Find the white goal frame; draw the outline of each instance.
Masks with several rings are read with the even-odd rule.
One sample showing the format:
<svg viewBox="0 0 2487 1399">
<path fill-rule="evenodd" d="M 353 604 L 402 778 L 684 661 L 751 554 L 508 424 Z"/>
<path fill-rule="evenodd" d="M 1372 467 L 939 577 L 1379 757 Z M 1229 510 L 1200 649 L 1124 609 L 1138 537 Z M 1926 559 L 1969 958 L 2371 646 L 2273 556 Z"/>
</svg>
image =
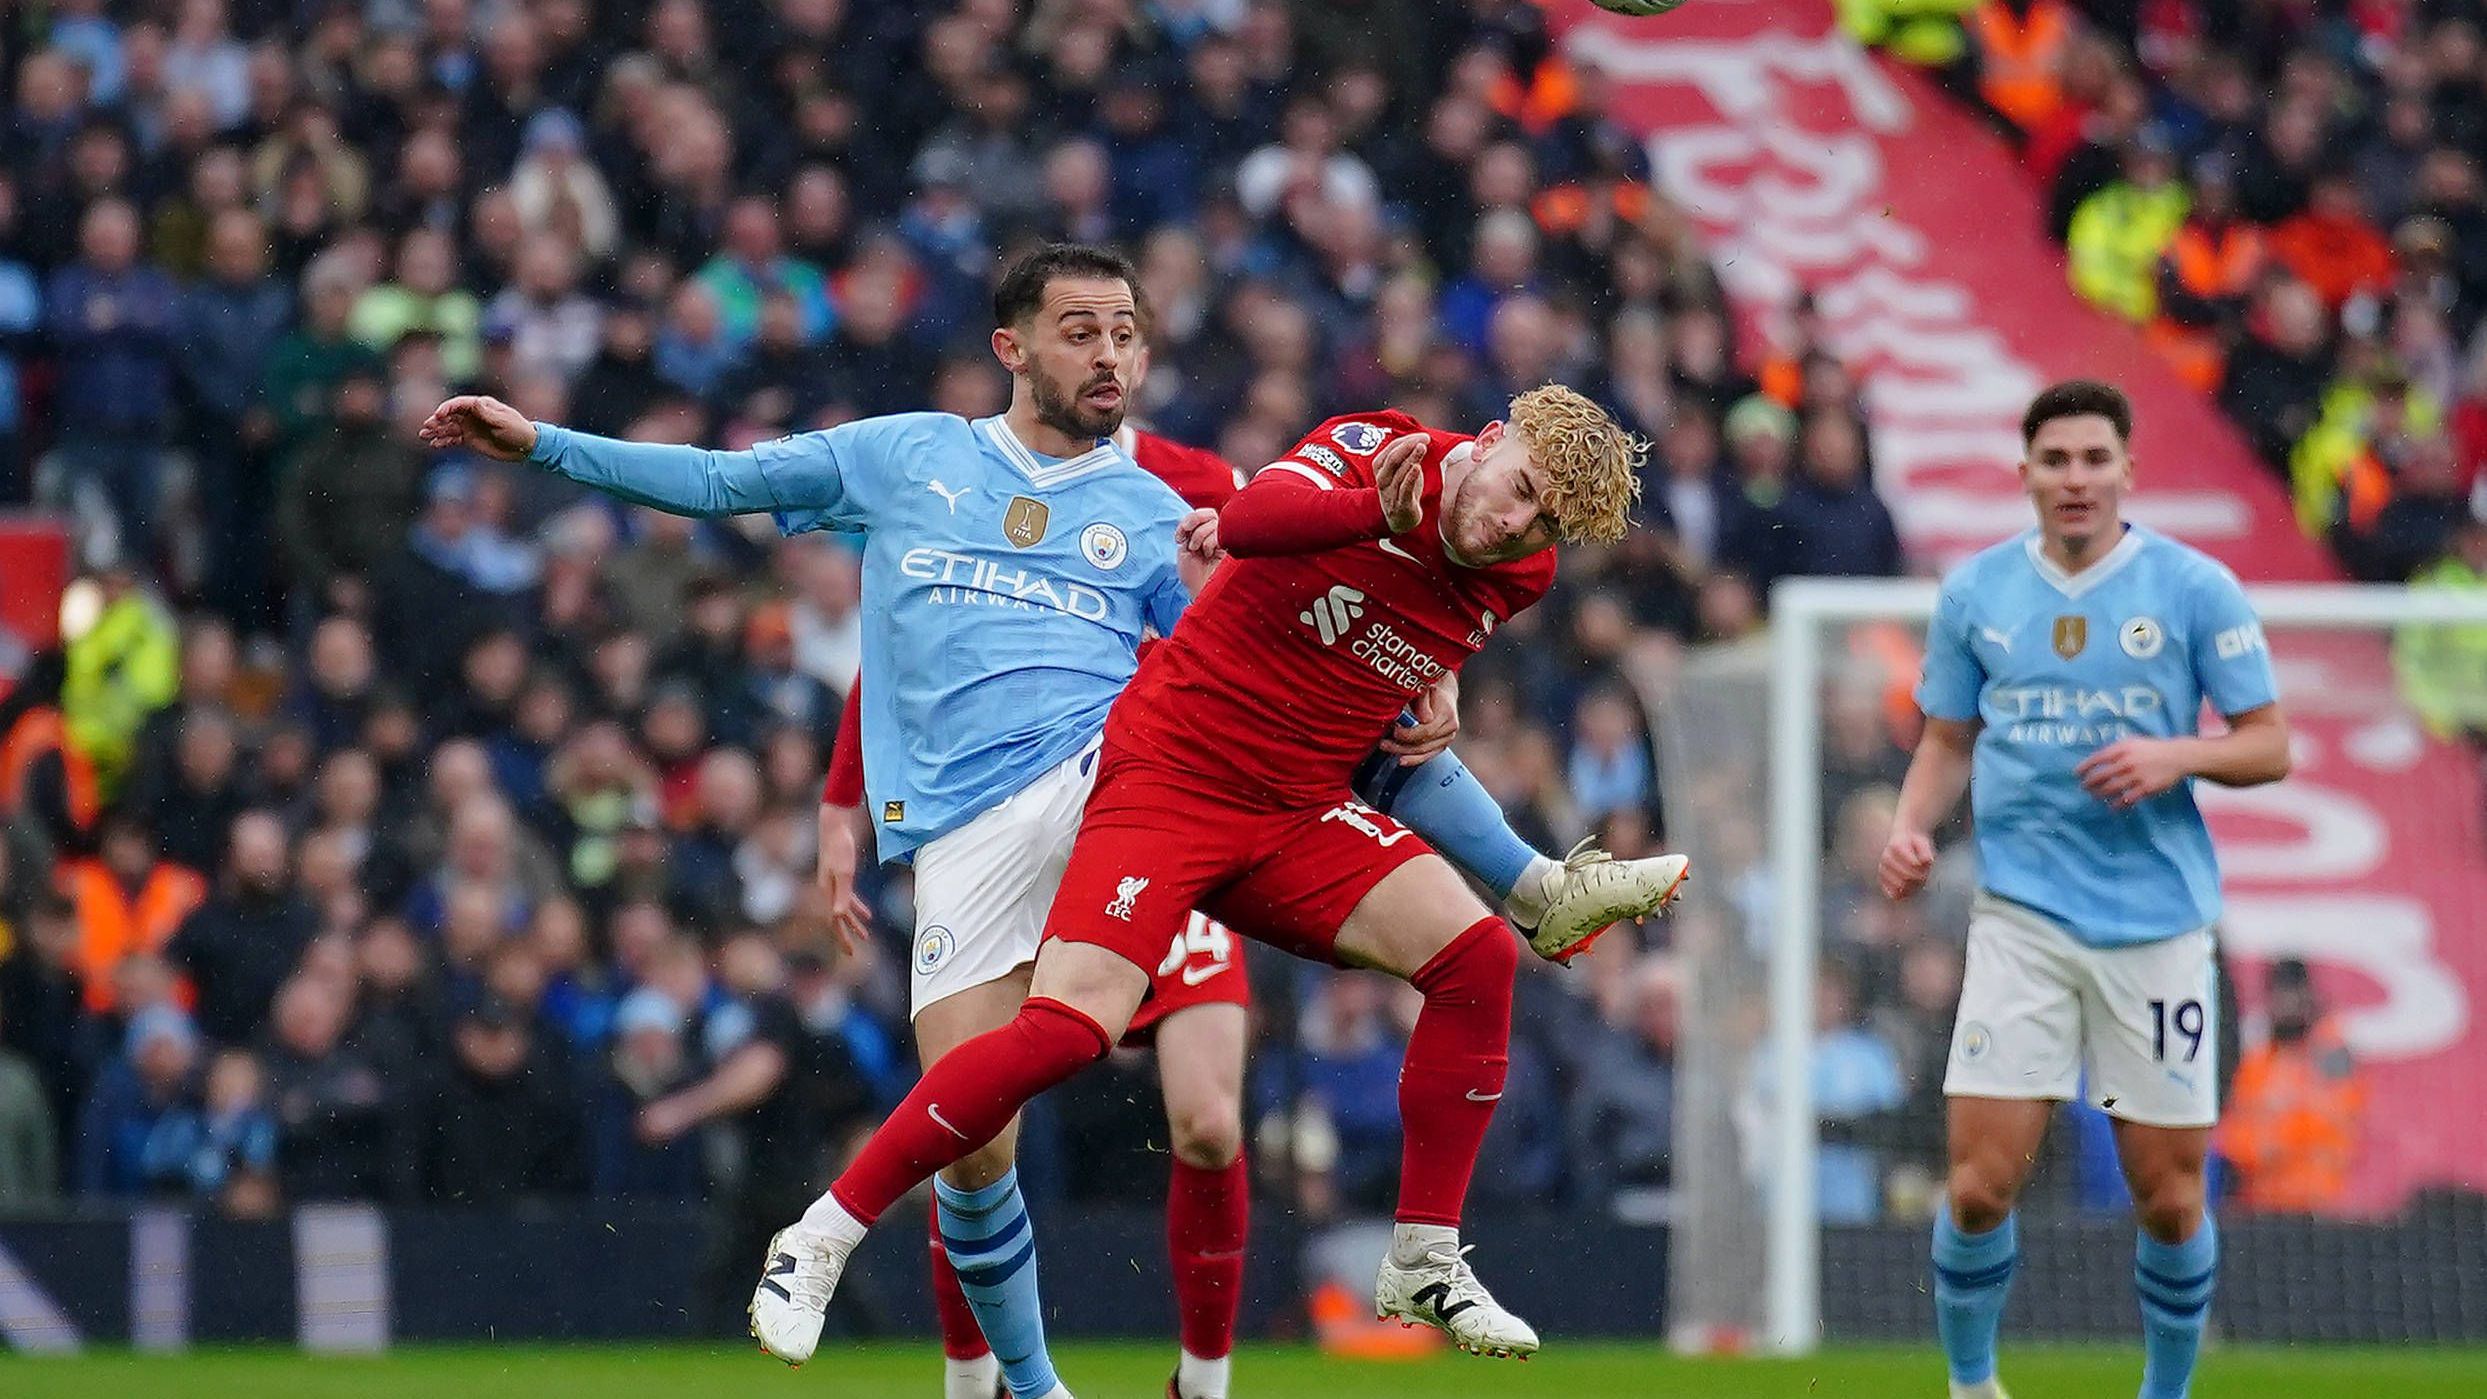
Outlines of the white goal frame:
<svg viewBox="0 0 2487 1399">
<path fill-rule="evenodd" d="M 1821 1341 L 1820 1230 L 1815 1174 L 1818 1134 L 1809 1082 L 1814 994 L 1820 937 L 1821 799 L 1823 644 L 1831 625 L 1869 621 L 1925 622 L 1932 614 L 1939 588 L 1931 581 L 1798 578 L 1778 582 L 1771 594 L 1769 754 L 1771 813 L 1768 848 L 1777 924 L 1768 945 L 1767 972 L 1771 1073 L 1767 1138 L 1773 1163 L 1765 1206 L 1765 1299 L 1762 1350 L 1782 1354 L 1810 1354 Z M 2247 595 L 2263 624 L 2294 629 L 2380 630 L 2410 623 L 2487 624 L 2487 593 L 2420 590 L 2370 584 L 2274 584 L 2248 586 Z"/>
</svg>

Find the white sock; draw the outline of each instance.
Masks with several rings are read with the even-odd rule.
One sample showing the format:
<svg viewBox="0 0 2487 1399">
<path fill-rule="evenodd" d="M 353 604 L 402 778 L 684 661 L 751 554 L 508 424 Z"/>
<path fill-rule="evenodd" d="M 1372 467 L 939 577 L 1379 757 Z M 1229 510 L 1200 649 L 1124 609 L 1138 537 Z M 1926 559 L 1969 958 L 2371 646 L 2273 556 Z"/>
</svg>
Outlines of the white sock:
<svg viewBox="0 0 2487 1399">
<path fill-rule="evenodd" d="M 1179 1399 L 1226 1399 L 1231 1374 L 1231 1356 L 1207 1360 L 1182 1350 L 1179 1356 L 1176 1388 Z"/>
<path fill-rule="evenodd" d="M 849 1213 L 829 1192 L 824 1192 L 806 1210 L 800 1222 L 801 1227 L 826 1237 L 843 1252 L 850 1251 L 863 1239 L 869 1227 Z"/>
<path fill-rule="evenodd" d="M 1540 853 L 1531 862 L 1519 877 L 1504 903 L 1514 922 L 1523 928 L 1534 929 L 1545 913 L 1544 883 L 1547 877 L 1559 867 L 1558 862 Z"/>
<path fill-rule="evenodd" d="M 994 1399 L 1002 1379 L 998 1359 L 989 1351 L 972 1359 L 963 1360 L 945 1356 L 944 1373 L 944 1399 Z"/>
<path fill-rule="evenodd" d="M 1456 1256 L 1459 1246 L 1459 1233 L 1457 1227 L 1399 1222 L 1394 1225 L 1390 1250 L 1390 1261 L 1401 1268 L 1421 1265 L 1437 1250 Z"/>
</svg>

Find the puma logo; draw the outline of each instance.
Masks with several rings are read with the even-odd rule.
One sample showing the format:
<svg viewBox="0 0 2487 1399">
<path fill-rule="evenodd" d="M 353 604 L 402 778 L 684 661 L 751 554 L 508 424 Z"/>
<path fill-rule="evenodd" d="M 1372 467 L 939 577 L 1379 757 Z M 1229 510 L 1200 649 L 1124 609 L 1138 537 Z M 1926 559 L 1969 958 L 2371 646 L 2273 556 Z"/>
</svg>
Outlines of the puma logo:
<svg viewBox="0 0 2487 1399">
<path fill-rule="evenodd" d="M 1983 637 L 2008 655 L 2012 648 L 2011 638 L 2005 633 L 1993 627 L 1982 627 L 1981 632 Z"/>
<path fill-rule="evenodd" d="M 957 502 L 973 488 L 961 488 L 954 491 L 946 487 L 937 479 L 932 479 L 927 484 L 930 491 L 942 497 L 949 507 L 950 513 L 955 517 Z"/>
</svg>

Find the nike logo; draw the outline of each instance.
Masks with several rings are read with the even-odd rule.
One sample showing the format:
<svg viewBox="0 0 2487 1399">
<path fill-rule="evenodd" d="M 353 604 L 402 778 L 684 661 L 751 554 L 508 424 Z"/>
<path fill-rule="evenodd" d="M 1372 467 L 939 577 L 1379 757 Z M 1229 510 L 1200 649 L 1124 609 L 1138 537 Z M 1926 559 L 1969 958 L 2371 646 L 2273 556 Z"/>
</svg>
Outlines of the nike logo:
<svg viewBox="0 0 2487 1399">
<path fill-rule="evenodd" d="M 2009 635 L 1993 627 L 1985 627 L 1980 629 L 1983 637 L 2008 654 L 2011 650 L 2012 644 Z"/>
<path fill-rule="evenodd" d="M 954 491 L 947 488 L 937 479 L 933 479 L 928 482 L 929 490 L 945 499 L 954 517 L 958 501 L 973 488 L 961 488 Z"/>
<path fill-rule="evenodd" d="M 1185 966 L 1181 974 L 1184 984 L 1188 987 L 1197 987 L 1226 970 L 1225 964 L 1214 964 L 1206 967 Z"/>
<path fill-rule="evenodd" d="M 929 1118 L 963 1142 L 970 1140 L 967 1134 L 958 1129 L 941 1115 L 937 1104 L 929 1105 L 926 1110 Z"/>
<path fill-rule="evenodd" d="M 1376 541 L 1379 547 L 1384 551 L 1413 563 L 1421 563 L 1421 560 L 1388 538 Z"/>
<path fill-rule="evenodd" d="M 1465 1095 L 1468 1101 L 1483 1103 L 1488 1103 L 1497 1101 L 1504 1095 L 1499 1091 L 1489 1095 L 1480 1093 L 1474 1090 L 1469 1090 Z"/>
</svg>

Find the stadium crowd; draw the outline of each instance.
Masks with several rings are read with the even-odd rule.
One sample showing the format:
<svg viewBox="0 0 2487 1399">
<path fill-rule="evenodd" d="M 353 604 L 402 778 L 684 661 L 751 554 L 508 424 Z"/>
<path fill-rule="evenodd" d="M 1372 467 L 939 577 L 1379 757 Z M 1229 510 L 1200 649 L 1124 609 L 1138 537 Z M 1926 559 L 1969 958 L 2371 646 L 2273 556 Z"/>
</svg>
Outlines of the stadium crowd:
<svg viewBox="0 0 2487 1399">
<path fill-rule="evenodd" d="M 536 418 L 634 439 L 738 445 L 878 412 L 998 412 L 1008 388 L 984 344 L 984 296 L 1002 258 L 1040 238 L 1111 240 L 1135 250 L 1152 316 L 1145 424 L 1252 468 L 1330 412 L 1382 405 L 1471 428 L 1540 381 L 1580 384 L 1654 441 L 1640 527 L 1614 549 L 1568 551 L 1559 588 L 1469 669 L 1462 754 L 1544 850 L 1595 832 L 1620 856 L 1651 850 L 1666 828 L 1643 700 L 1688 648 L 1754 636 L 1770 581 L 1792 573 L 1897 574 L 1904 560 L 1872 478 L 1862 396 L 1801 305 L 1767 353 L 1742 345 L 1705 256 L 1610 106 L 1606 75 L 1556 56 L 1532 4 L 1237 0 L 604 0 L 61 1 L 13 7 L 0 46 L 9 105 L 0 179 L 0 480 L 73 516 L 83 565 L 70 641 L 29 659 L 0 716 L 0 1206 L 170 1195 L 249 1213 L 320 1197 L 482 1203 L 548 1196 L 726 1198 L 811 1180 L 908 1080 L 900 966 L 910 929 L 905 871 L 869 879 L 878 944 L 849 956 L 831 941 L 810 877 L 822 759 L 858 664 L 857 559 L 841 541 L 615 509 L 539 474 L 419 450 L 412 426 L 451 391 L 491 391 Z M 1580 969 L 1525 971 L 1512 1068 L 1480 1199 L 1601 1204 L 1668 1185 L 1680 968 L 1658 928 L 1611 937 Z M 1397 1157 L 1393 1084 L 1410 1008 L 1384 984 L 1261 954 L 1251 1093 L 1263 1187 L 1314 1213 L 1360 1211 L 1386 1198 Z M 1960 948 L 1935 922 L 1886 918 L 1886 936 L 1833 957 L 1823 1011 L 1860 1152 L 1930 1101 Z M 1056 1094 L 1024 1148 L 1032 1191 L 1112 1201 L 1163 1189 L 1162 1125 L 1145 1079 L 1128 1064 Z M 1894 727 L 1872 708 L 1848 717 L 1860 801 L 1900 771 Z M 2388 334 L 2448 420 L 2471 376 L 2412 352 L 2396 318 Z M 2395 276 L 2390 304 L 2421 307 L 2487 237 L 2451 224 L 2443 282 Z M 1842 814 L 1832 864 L 1855 860 L 1867 817 Z M 2382 362 L 2344 346 L 2345 384 Z"/>
</svg>

